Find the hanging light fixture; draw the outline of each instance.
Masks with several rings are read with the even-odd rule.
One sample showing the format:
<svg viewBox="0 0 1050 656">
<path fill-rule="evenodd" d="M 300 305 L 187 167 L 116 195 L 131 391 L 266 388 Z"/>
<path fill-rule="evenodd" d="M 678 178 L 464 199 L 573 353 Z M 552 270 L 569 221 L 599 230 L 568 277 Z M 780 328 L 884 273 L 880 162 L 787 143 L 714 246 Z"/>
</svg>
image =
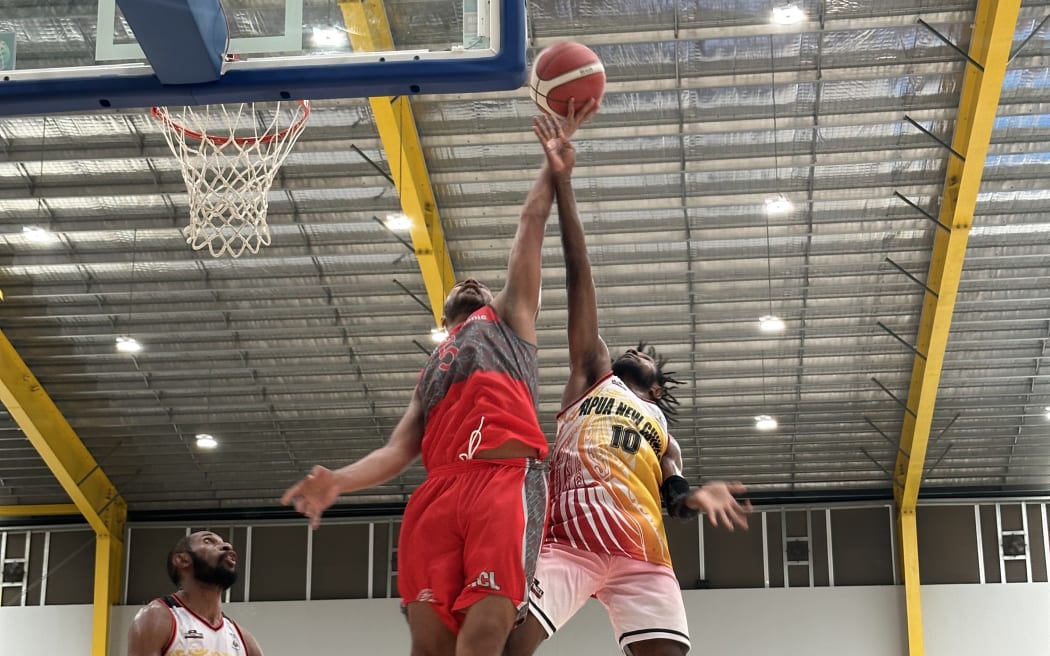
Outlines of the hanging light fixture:
<svg viewBox="0 0 1050 656">
<path fill-rule="evenodd" d="M 766 431 L 772 430 L 778 427 L 778 423 L 776 419 L 768 415 L 759 415 L 755 417 L 755 428 L 759 430 Z"/>
<path fill-rule="evenodd" d="M 117 350 L 124 353 L 136 353 L 141 351 L 143 347 L 135 338 L 125 335 L 117 336 L 115 342 Z"/>
</svg>

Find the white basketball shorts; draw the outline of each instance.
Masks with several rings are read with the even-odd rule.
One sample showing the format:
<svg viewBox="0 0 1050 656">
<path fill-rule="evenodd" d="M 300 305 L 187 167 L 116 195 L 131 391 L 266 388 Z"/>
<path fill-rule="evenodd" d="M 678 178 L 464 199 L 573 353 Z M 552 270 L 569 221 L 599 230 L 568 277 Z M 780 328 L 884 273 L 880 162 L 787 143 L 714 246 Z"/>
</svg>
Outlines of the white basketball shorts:
<svg viewBox="0 0 1050 656">
<path fill-rule="evenodd" d="M 596 597 L 607 609 L 616 638 L 626 654 L 630 653 L 628 646 L 632 643 L 653 639 L 669 639 L 690 646 L 686 615 L 680 587 L 673 569 L 623 556 L 593 553 L 554 543 L 543 544 L 537 563 L 534 585 L 530 593 L 529 610 L 537 618 L 549 637 L 568 622 L 590 597 Z"/>
</svg>

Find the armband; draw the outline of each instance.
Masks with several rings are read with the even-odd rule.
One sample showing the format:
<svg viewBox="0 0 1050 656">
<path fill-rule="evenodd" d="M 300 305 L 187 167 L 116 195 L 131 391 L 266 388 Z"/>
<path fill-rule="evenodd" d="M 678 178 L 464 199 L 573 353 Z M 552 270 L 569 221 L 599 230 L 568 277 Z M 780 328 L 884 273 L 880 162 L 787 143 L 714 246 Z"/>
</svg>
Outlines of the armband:
<svg viewBox="0 0 1050 656">
<path fill-rule="evenodd" d="M 698 515 L 698 511 L 688 506 L 686 502 L 690 494 L 690 485 L 686 479 L 677 475 L 673 475 L 664 480 L 661 486 L 661 492 L 665 506 L 670 516 L 679 519 L 690 519 Z"/>
</svg>

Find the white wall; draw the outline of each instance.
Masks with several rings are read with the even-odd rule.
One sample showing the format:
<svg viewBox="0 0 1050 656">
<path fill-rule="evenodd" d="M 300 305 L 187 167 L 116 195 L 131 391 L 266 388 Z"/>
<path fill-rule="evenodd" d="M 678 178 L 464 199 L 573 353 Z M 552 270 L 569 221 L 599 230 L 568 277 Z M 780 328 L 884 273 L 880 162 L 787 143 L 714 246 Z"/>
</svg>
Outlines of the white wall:
<svg viewBox="0 0 1050 656">
<path fill-rule="evenodd" d="M 837 588 L 685 591 L 695 655 L 855 656 L 889 656 L 906 654 L 903 589 L 899 587 L 841 587 Z M 1019 656 L 1050 656 L 1050 583 L 923 586 L 926 656 L 986 656 L 992 654 L 1015 654 Z M 379 654 L 408 655 L 408 631 L 396 600 L 369 601 L 264 602 L 227 605 L 226 611 L 257 636 L 268 656 Z M 90 656 L 91 607 L 87 606 L 49 606 L 24 608 L 0 608 L 0 653 L 22 656 Z M 613 656 L 618 650 L 602 608 L 594 601 L 539 652 L 541 656 Z M 114 608 L 111 656 L 124 656 L 126 629 L 137 608 Z"/>
</svg>

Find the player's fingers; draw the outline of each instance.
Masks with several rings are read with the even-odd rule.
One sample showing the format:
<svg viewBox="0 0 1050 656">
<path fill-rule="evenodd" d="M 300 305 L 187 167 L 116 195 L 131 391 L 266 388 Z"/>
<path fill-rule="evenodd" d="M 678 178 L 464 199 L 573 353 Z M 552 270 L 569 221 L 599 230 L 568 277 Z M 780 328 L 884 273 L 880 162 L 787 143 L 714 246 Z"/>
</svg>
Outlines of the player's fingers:
<svg viewBox="0 0 1050 656">
<path fill-rule="evenodd" d="M 719 511 L 721 518 L 721 522 L 725 528 L 732 532 L 735 530 L 734 522 L 731 519 L 728 513 L 724 508 Z"/>
<path fill-rule="evenodd" d="M 579 123 L 582 123 L 589 119 L 592 115 L 596 113 L 599 105 L 596 99 L 592 97 L 581 107 L 579 114 Z"/>
<path fill-rule="evenodd" d="M 550 127 L 550 116 L 544 115 L 535 119 L 535 129 L 536 133 L 542 142 L 547 142 L 554 136 Z"/>
<path fill-rule="evenodd" d="M 570 97 L 567 104 L 567 109 L 566 120 L 571 122 L 575 120 L 575 97 Z"/>
<path fill-rule="evenodd" d="M 547 118 L 547 124 L 548 132 L 551 138 L 558 137 L 562 135 L 562 130 L 560 122 L 553 117 L 549 116 Z"/>
</svg>

